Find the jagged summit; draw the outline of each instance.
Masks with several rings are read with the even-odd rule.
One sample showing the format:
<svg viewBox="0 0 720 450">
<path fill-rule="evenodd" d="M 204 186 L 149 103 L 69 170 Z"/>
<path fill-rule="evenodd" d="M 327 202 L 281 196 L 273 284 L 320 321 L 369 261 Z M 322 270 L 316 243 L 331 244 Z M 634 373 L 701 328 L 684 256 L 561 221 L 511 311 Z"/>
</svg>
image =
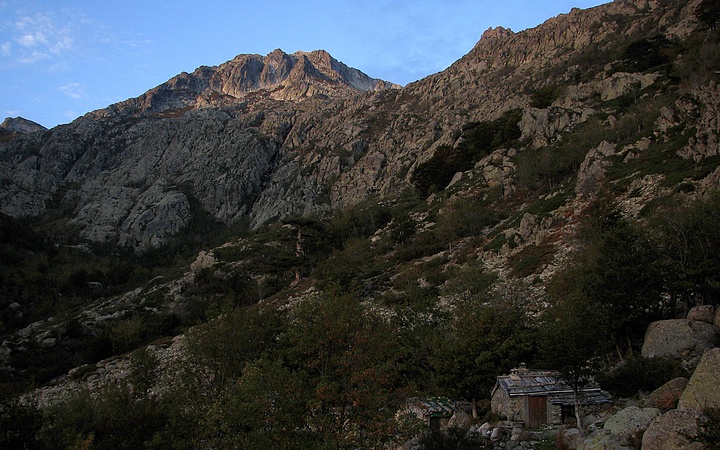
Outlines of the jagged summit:
<svg viewBox="0 0 720 450">
<path fill-rule="evenodd" d="M 140 96 L 91 113 L 94 117 L 107 115 L 122 114 L 158 113 L 171 110 L 227 105 L 243 101 L 248 94 L 263 91 L 264 95 L 274 100 L 296 101 L 316 97 L 343 98 L 363 92 L 400 87 L 389 82 L 373 78 L 356 69 L 350 67 L 337 60 L 324 50 L 317 50 L 309 52 L 298 51 L 292 54 L 277 49 L 265 56 L 254 54 L 241 54 L 218 66 L 202 66 L 191 73 L 184 72 Z"/>
<path fill-rule="evenodd" d="M 21 134 L 30 133 L 47 130 L 45 127 L 37 123 L 22 117 L 16 117 L 14 118 L 8 117 L 0 124 L 0 128 L 3 131 L 13 133 L 23 133 Z"/>
</svg>

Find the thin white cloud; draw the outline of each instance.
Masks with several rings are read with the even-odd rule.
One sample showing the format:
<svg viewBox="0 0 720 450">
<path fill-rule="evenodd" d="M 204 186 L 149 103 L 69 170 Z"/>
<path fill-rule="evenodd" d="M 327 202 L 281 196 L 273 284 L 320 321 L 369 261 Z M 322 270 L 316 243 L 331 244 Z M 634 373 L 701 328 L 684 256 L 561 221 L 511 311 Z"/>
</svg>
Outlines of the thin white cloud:
<svg viewBox="0 0 720 450">
<path fill-rule="evenodd" d="M 4 43 L 0 45 L 0 53 L 5 56 L 9 56 L 11 53 L 12 46 L 11 42 L 4 42 Z"/>
<path fill-rule="evenodd" d="M 40 45 L 44 45 L 48 42 L 46 37 L 43 32 L 38 31 L 38 32 L 23 35 L 17 38 L 16 40 L 21 46 L 26 47 L 36 47 Z"/>
<path fill-rule="evenodd" d="M 81 84 L 72 82 L 70 82 L 60 87 L 61 92 L 62 92 L 67 96 L 73 99 L 80 99 L 86 96 L 86 94 Z"/>
<path fill-rule="evenodd" d="M 74 42 L 71 32 L 66 26 L 58 26 L 50 16 L 40 13 L 33 15 L 28 15 L 17 18 L 14 22 L 11 30 L 12 38 L 16 45 L 13 53 L 10 41 L 2 45 L 2 53 L 6 56 L 13 56 L 16 62 L 24 64 L 32 64 L 44 60 L 64 57 L 73 50 Z"/>
</svg>

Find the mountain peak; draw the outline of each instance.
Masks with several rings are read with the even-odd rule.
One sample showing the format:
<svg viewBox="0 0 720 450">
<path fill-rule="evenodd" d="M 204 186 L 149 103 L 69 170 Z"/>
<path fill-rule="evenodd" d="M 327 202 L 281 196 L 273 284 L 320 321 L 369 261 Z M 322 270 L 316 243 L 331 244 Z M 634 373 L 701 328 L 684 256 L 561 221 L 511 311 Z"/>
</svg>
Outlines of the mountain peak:
<svg viewBox="0 0 720 450">
<path fill-rule="evenodd" d="M 0 129 L 5 130 L 3 131 L 14 133 L 20 133 L 24 134 L 48 130 L 45 127 L 37 123 L 22 117 L 14 117 L 16 118 L 7 117 L 0 125 Z"/>
<path fill-rule="evenodd" d="M 180 110 L 232 104 L 242 102 L 249 94 L 259 92 L 274 100 L 295 101 L 316 97 L 327 98 L 344 98 L 364 92 L 400 87 L 392 83 L 373 78 L 356 69 L 350 67 L 337 60 L 324 50 L 315 50 L 310 52 L 298 51 L 289 55 L 279 48 L 264 56 L 253 54 L 241 54 L 222 64 L 213 67 L 203 66 L 190 73 L 182 73 L 139 97 L 116 104 L 91 114 L 98 115 L 158 113 L 170 110 Z"/>
</svg>

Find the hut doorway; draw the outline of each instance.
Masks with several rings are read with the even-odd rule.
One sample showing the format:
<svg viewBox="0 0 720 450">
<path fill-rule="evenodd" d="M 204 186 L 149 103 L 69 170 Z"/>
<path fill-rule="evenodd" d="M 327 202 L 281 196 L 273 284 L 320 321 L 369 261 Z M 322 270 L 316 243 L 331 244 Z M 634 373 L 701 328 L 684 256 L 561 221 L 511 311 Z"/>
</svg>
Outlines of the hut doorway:
<svg viewBox="0 0 720 450">
<path fill-rule="evenodd" d="M 547 396 L 528 396 L 528 424 L 529 428 L 538 428 L 547 424 Z"/>
</svg>

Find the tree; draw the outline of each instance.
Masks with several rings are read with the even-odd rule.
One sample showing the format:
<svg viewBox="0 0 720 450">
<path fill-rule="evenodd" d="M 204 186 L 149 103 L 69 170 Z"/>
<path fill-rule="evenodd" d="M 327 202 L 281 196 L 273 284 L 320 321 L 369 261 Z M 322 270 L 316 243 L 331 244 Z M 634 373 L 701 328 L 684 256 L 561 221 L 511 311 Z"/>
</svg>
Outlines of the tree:
<svg viewBox="0 0 720 450">
<path fill-rule="evenodd" d="M 315 448 L 321 442 L 306 428 L 307 409 L 310 394 L 308 381 L 301 372 L 292 371 L 282 365 L 280 360 L 273 361 L 262 358 L 247 363 L 236 383 L 230 385 L 207 407 L 203 422 L 202 431 L 205 445 L 221 448 L 265 449 Z"/>
<path fill-rule="evenodd" d="M 488 397 L 498 374 L 509 371 L 518 361 L 526 361 L 531 356 L 533 348 L 533 333 L 529 325 L 524 309 L 519 305 L 498 299 L 477 296 L 468 301 L 463 302 L 455 309 L 449 332 L 437 337 L 434 353 L 432 359 L 439 385 L 450 395 L 474 401 Z"/>
<path fill-rule="evenodd" d="M 578 429 L 582 429 L 581 425 L 579 392 L 595 372 L 591 363 L 592 359 L 604 353 L 605 350 L 601 344 L 604 340 L 602 329 L 595 324 L 601 322 L 603 314 L 598 304 L 575 292 L 558 301 L 544 312 L 538 334 L 538 344 L 541 361 L 548 367 L 558 371 L 563 379 L 571 386 L 574 395 L 576 420 Z"/>
<path fill-rule="evenodd" d="M 46 418 L 41 434 L 47 448 L 66 448 L 92 443 L 92 448 L 97 449 L 145 448 L 153 439 L 157 431 L 163 429 L 167 422 L 166 408 L 157 398 L 148 396 L 138 396 L 125 385 L 117 382 L 104 387 L 101 391 L 92 394 L 88 391 L 75 392 L 62 402 L 54 405 L 45 410 Z"/>
<path fill-rule="evenodd" d="M 276 340 L 284 330 L 285 322 L 282 313 L 273 308 L 252 307 L 239 310 L 229 315 L 192 329 L 188 337 L 188 345 L 192 364 L 205 369 L 199 372 L 206 375 L 206 379 L 195 383 L 195 387 L 204 391 L 210 396 L 220 395 L 225 386 L 240 377 L 247 362 L 254 360 L 264 355 L 271 355 L 276 348 Z"/>
<path fill-rule="evenodd" d="M 555 276 L 548 288 L 551 298 L 560 299 L 569 296 L 584 299 L 601 313 L 593 325 L 603 331 L 603 337 L 614 344 L 620 359 L 633 352 L 633 343 L 641 341 L 647 325 L 661 316 L 663 286 L 661 269 L 659 263 L 660 257 L 645 231 L 635 224 L 623 218 L 609 197 L 600 196 L 587 208 L 577 235 L 578 247 L 572 263 Z"/>
<path fill-rule="evenodd" d="M 43 448 L 39 437 L 42 426 L 42 414 L 40 409 L 32 403 L 22 404 L 16 400 L 3 404 L 3 409 L 0 413 L 0 448 L 15 449 L 38 449 Z"/>
<path fill-rule="evenodd" d="M 666 205 L 662 205 L 651 218 L 649 229 L 659 250 L 661 257 L 665 288 L 669 295 L 671 313 L 685 315 L 690 307 L 696 304 L 713 303 L 720 301 L 720 237 L 717 232 L 720 227 L 720 195 L 715 195 L 689 203 L 683 198 L 670 198 Z"/>
<path fill-rule="evenodd" d="M 502 214 L 485 205 L 483 201 L 475 198 L 463 198 L 455 201 L 444 209 L 438 220 L 438 234 L 443 241 L 451 243 L 459 238 L 466 237 L 474 237 L 480 234 L 483 229 L 494 226 L 504 218 Z"/>
<path fill-rule="evenodd" d="M 311 395 L 307 412 L 307 425 L 336 447 L 341 447 L 349 442 L 367 448 L 391 437 L 385 425 L 394 415 L 404 395 L 399 394 L 396 364 L 399 352 L 389 325 L 369 312 L 354 298 L 348 295 L 324 294 L 318 298 L 308 299 L 296 306 L 293 312 L 292 323 L 286 336 L 286 354 L 290 369 L 305 373 L 310 383 Z"/>
<path fill-rule="evenodd" d="M 695 14 L 700 21 L 706 25 L 713 31 L 715 31 L 717 27 L 718 21 L 720 21 L 720 4 L 715 0 L 703 0 L 698 7 Z"/>
</svg>

